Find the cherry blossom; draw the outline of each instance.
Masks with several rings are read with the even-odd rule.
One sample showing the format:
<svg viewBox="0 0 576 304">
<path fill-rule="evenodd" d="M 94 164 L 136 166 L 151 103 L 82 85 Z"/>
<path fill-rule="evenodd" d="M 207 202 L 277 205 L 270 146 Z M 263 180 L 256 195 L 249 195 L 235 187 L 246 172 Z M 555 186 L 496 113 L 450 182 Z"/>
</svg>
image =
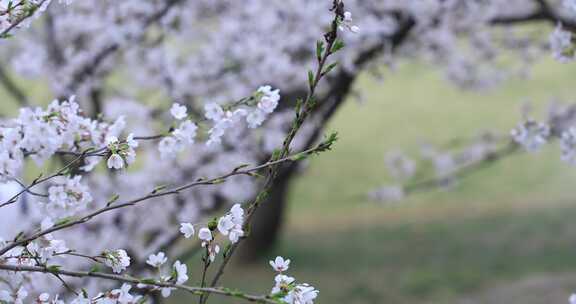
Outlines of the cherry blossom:
<svg viewBox="0 0 576 304">
<path fill-rule="evenodd" d="M 282 274 L 277 274 L 274 279 L 275 281 L 275 285 L 272 289 L 270 294 L 277 294 L 283 292 L 284 292 L 290 289 L 290 285 L 295 281 L 295 278 Z"/>
<path fill-rule="evenodd" d="M 179 261 L 176 261 L 173 266 L 176 273 L 176 284 L 182 284 L 188 281 L 187 268 L 187 266 Z"/>
<path fill-rule="evenodd" d="M 175 119 L 180 120 L 184 119 L 187 115 L 187 108 L 184 106 L 177 103 L 174 103 L 171 108 L 170 111 L 171 114 Z"/>
<path fill-rule="evenodd" d="M 183 234 L 185 238 L 189 238 L 193 236 L 195 232 L 194 226 L 192 224 L 188 223 L 181 223 L 179 232 L 180 231 Z"/>
<path fill-rule="evenodd" d="M 130 264 L 130 258 L 127 254 L 125 250 L 121 249 L 106 251 L 101 254 L 104 258 L 104 262 L 108 267 L 112 268 L 115 273 L 119 273 L 125 270 Z"/>
<path fill-rule="evenodd" d="M 205 228 L 201 228 L 198 233 L 198 238 L 204 242 L 208 242 L 212 240 L 213 238 L 210 229 L 203 227 Z"/>
<path fill-rule="evenodd" d="M 318 295 L 318 291 L 312 286 L 305 284 L 300 284 L 291 289 L 288 293 L 283 299 L 284 302 L 291 304 L 312 304 L 315 299 L 316 299 Z"/>
<path fill-rule="evenodd" d="M 159 252 L 156 254 L 151 254 L 148 258 L 146 262 L 149 265 L 156 268 L 160 267 L 162 265 L 167 262 L 167 257 L 166 257 L 164 252 Z"/>
<path fill-rule="evenodd" d="M 88 208 L 88 206 L 93 200 L 88 187 L 81 183 L 82 176 L 75 176 L 70 178 L 61 178 L 61 181 L 55 182 L 52 186 L 48 188 L 48 201 L 45 205 L 48 214 L 61 217 L 73 215 Z"/>
<path fill-rule="evenodd" d="M 353 26 L 352 13 L 348 11 L 347 10 L 344 14 L 344 17 L 341 24 L 340 29 L 341 30 L 347 29 L 354 33 L 358 33 L 360 30 L 358 26 L 354 25 Z"/>
<path fill-rule="evenodd" d="M 244 211 L 239 203 L 232 206 L 232 207 L 229 213 L 224 216 L 220 217 L 218 221 L 217 228 L 219 232 L 223 235 L 228 236 L 229 240 L 233 243 L 238 242 L 239 238 L 243 236 L 244 232 L 242 226 L 244 222 Z"/>
<path fill-rule="evenodd" d="M 279 256 L 277 257 L 276 257 L 274 261 L 271 261 L 269 262 L 275 271 L 279 272 L 283 272 L 288 270 L 290 264 L 290 260 L 288 259 L 285 260 L 283 257 Z"/>
</svg>

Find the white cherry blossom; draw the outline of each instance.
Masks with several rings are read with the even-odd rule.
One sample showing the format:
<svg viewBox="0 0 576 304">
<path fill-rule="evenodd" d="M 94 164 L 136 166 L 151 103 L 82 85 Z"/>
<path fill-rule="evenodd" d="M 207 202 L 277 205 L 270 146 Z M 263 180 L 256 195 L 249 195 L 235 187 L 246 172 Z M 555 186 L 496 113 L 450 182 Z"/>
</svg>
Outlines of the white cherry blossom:
<svg viewBox="0 0 576 304">
<path fill-rule="evenodd" d="M 284 272 L 288 270 L 290 263 L 290 259 L 286 259 L 286 261 L 283 257 L 279 256 L 274 259 L 273 261 L 269 261 L 269 263 L 275 271 L 280 272 Z"/>
<path fill-rule="evenodd" d="M 182 223 L 181 222 L 179 231 L 183 234 L 185 238 L 189 238 L 193 236 L 195 232 L 194 226 L 190 223 Z"/>
<path fill-rule="evenodd" d="M 116 273 L 120 273 L 126 269 L 130 265 L 131 259 L 128 255 L 126 251 L 122 249 L 118 249 L 116 250 L 112 250 L 103 252 L 102 255 L 104 258 L 104 264 L 112 269 Z"/>
<path fill-rule="evenodd" d="M 171 114 L 175 119 L 180 120 L 184 119 L 187 115 L 187 110 L 186 106 L 181 105 L 177 103 L 174 103 L 171 108 L 170 111 Z"/>
<path fill-rule="evenodd" d="M 162 265 L 167 262 L 167 257 L 166 257 L 164 252 L 159 252 L 156 254 L 151 254 L 148 258 L 146 262 L 149 265 L 156 268 L 160 267 Z"/>
</svg>

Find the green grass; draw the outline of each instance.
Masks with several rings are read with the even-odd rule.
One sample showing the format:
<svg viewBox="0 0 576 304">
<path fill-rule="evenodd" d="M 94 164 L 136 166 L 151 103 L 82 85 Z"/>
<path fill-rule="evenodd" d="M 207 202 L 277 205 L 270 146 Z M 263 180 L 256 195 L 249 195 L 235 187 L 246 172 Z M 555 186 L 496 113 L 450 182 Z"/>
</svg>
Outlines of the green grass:
<svg viewBox="0 0 576 304">
<path fill-rule="evenodd" d="M 421 224 L 401 224 L 393 226 L 362 226 L 332 234 L 305 234 L 299 233 L 288 236 L 278 249 L 278 253 L 293 258 L 293 269 L 290 273 L 315 284 L 321 289 L 322 303 L 416 303 L 423 300 L 447 301 L 457 296 L 475 291 L 480 287 L 502 279 L 515 279 L 532 273 L 576 270 L 576 249 L 571 241 L 576 237 L 576 223 L 565 220 L 576 216 L 576 208 L 563 208 L 552 210 L 543 210 L 529 214 L 513 215 L 509 214 L 477 219 L 454 219 L 450 221 Z M 256 292 L 269 285 L 272 273 L 264 263 L 255 269 L 236 269 L 244 273 L 241 279 L 235 275 L 228 282 Z"/>
<path fill-rule="evenodd" d="M 399 204 L 381 205 L 367 200 L 364 195 L 372 189 L 389 181 L 384 164 L 385 151 L 398 148 L 414 153 L 422 139 L 441 144 L 450 139 L 475 135 L 478 130 L 487 129 L 507 133 L 519 121 L 521 101 L 528 100 L 534 104 L 537 117 L 544 117 L 545 105 L 552 96 L 572 101 L 576 91 L 572 83 L 575 67 L 546 62 L 536 67 L 532 79 L 510 81 L 494 92 L 483 93 L 459 91 L 443 80 L 440 75 L 423 67 L 405 66 L 380 84 L 364 76 L 356 87 L 365 94 L 365 104 L 349 101 L 339 112 L 328 128 L 339 132 L 341 138 L 333 151 L 311 160 L 308 168 L 291 190 L 288 224 L 276 253 L 293 258 L 291 274 L 316 286 L 321 290 L 319 303 L 454 303 L 458 299 L 507 282 L 542 274 L 559 275 L 563 272 L 576 272 L 576 205 L 573 199 L 576 168 L 570 168 L 560 161 L 558 148 L 551 147 L 539 153 L 523 155 L 507 159 L 464 180 L 452 191 L 436 191 L 411 197 Z M 225 280 L 227 286 L 239 287 L 258 293 L 267 292 L 271 286 L 273 275 L 266 262 L 249 267 L 236 266 Z M 505 303 L 519 303 L 512 299 L 505 299 Z"/>
</svg>

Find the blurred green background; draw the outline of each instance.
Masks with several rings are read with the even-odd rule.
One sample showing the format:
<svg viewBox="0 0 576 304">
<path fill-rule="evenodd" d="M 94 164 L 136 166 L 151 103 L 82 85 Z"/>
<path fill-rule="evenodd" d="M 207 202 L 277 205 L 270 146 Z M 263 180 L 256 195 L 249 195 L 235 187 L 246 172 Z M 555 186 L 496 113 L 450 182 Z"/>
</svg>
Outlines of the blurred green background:
<svg viewBox="0 0 576 304">
<path fill-rule="evenodd" d="M 396 148 L 416 152 L 422 139 L 441 144 L 455 138 L 473 136 L 480 130 L 492 130 L 507 134 L 521 119 L 521 101 L 531 101 L 539 117 L 545 118 L 546 106 L 552 97 L 572 102 L 576 96 L 574 81 L 576 67 L 547 61 L 536 65 L 531 78 L 510 81 L 493 91 L 485 93 L 461 91 L 449 83 L 436 71 L 422 66 L 410 65 L 402 66 L 380 83 L 366 75 L 357 84 L 357 89 L 364 93 L 365 102 L 348 101 L 327 129 L 338 131 L 341 138 L 333 151 L 311 160 L 308 167 L 292 188 L 288 221 L 275 254 L 292 258 L 289 274 L 320 289 L 318 303 L 538 303 L 551 302 L 566 303 L 570 293 L 576 290 L 576 169 L 561 162 L 558 147 L 551 145 L 541 152 L 510 157 L 461 181 L 453 191 L 438 190 L 413 196 L 399 203 L 381 204 L 366 199 L 366 193 L 389 181 L 384 162 L 385 152 Z M 272 286 L 274 275 L 266 261 L 250 266 L 234 266 L 225 277 L 224 284 L 256 293 L 267 293 Z M 193 270 L 192 278 L 198 277 L 200 270 Z M 185 303 L 187 299 L 182 295 L 178 301 Z M 214 302 L 231 303 L 220 298 Z"/>
</svg>

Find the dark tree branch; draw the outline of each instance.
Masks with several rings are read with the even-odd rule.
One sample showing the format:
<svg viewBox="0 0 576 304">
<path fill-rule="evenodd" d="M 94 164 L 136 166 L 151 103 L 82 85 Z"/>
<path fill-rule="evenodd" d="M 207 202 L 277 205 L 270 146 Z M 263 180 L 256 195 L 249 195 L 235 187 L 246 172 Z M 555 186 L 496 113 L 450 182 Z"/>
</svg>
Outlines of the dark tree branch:
<svg viewBox="0 0 576 304">
<path fill-rule="evenodd" d="M 538 22 L 548 22 L 554 24 L 560 23 L 564 28 L 576 33 L 576 24 L 575 20 L 564 17 L 559 14 L 544 0 L 535 0 L 539 7 L 534 11 L 526 14 L 520 15 L 504 16 L 495 18 L 491 20 L 491 24 L 496 25 L 510 25 L 523 23 Z"/>
<path fill-rule="evenodd" d="M 47 50 L 48 55 L 54 66 L 59 66 L 65 64 L 65 58 L 64 56 L 56 34 L 54 21 L 54 17 L 49 6 L 49 8 L 46 11 L 44 19 L 45 39 L 45 43 Z"/>
</svg>

